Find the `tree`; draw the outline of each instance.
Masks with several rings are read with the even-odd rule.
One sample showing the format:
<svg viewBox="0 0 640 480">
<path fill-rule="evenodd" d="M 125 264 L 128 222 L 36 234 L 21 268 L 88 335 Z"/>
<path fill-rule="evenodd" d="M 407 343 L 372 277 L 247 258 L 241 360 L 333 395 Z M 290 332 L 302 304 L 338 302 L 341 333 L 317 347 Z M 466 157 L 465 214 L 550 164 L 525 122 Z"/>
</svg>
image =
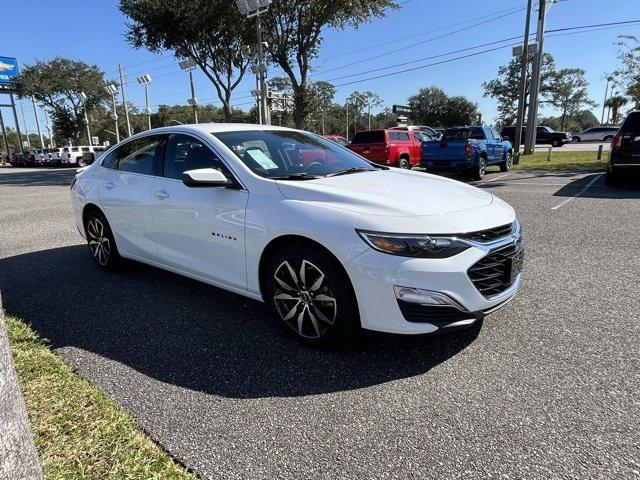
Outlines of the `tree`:
<svg viewBox="0 0 640 480">
<path fill-rule="evenodd" d="M 417 94 L 413 95 L 408 98 L 408 104 L 411 109 L 410 119 L 417 124 L 439 126 L 443 126 L 442 119 L 443 115 L 448 99 L 448 97 L 441 88 L 433 87 L 421 88 Z"/>
<path fill-rule="evenodd" d="M 565 68 L 553 73 L 550 78 L 549 93 L 550 103 L 561 111 L 560 131 L 565 131 L 567 116 L 575 114 L 583 107 L 590 106 L 594 108 L 597 104 L 589 98 L 587 90 L 588 83 L 584 76 L 585 70 L 578 68 Z"/>
<path fill-rule="evenodd" d="M 311 110 L 311 94 L 308 82 L 308 77 L 311 61 L 317 56 L 322 39 L 322 30 L 328 28 L 343 29 L 347 27 L 356 27 L 373 17 L 383 17 L 387 8 L 398 8 L 395 0 L 273 0 L 267 13 L 261 16 L 268 53 L 272 61 L 281 67 L 291 82 L 294 96 L 294 119 L 296 127 L 300 128 Z"/>
<path fill-rule="evenodd" d="M 483 83 L 484 92 L 483 96 L 497 100 L 499 116 L 496 120 L 498 124 L 507 125 L 514 123 L 517 115 L 517 107 L 520 93 L 521 59 L 515 56 L 509 63 L 498 68 L 498 78 Z M 553 57 L 549 53 L 544 53 L 542 58 L 541 67 L 540 96 L 543 100 L 548 97 L 552 78 L 555 71 L 555 65 Z M 525 119 L 528 111 L 528 102 L 531 89 L 531 81 L 534 57 L 530 56 L 527 61 L 526 76 Z"/>
<path fill-rule="evenodd" d="M 635 108 L 640 108 L 640 41 L 637 37 L 629 35 L 620 35 L 616 44 L 619 48 L 618 53 L 618 58 L 621 63 L 621 68 L 614 72 L 614 84 L 622 88 L 635 104 Z"/>
<path fill-rule="evenodd" d="M 105 84 L 104 74 L 97 66 L 60 57 L 57 57 L 48 62 L 39 61 L 32 65 L 25 66 L 19 76 L 13 81 L 19 98 L 26 98 L 33 97 L 51 112 L 53 121 L 54 131 L 62 144 L 66 140 L 79 141 L 84 129 L 84 112 L 85 104 L 89 115 L 94 110 L 103 108 L 103 103 L 109 97 L 105 90 Z M 79 97 L 82 91 L 86 96 L 85 102 Z"/>
<path fill-rule="evenodd" d="M 605 106 L 611 108 L 611 122 L 614 126 L 618 123 L 619 119 L 618 117 L 620 108 L 625 105 L 629 100 L 625 97 L 620 95 L 616 95 L 611 97 L 605 102 Z"/>
<path fill-rule="evenodd" d="M 333 103 L 336 92 L 335 86 L 329 82 L 325 81 L 318 81 L 310 85 L 310 104 L 312 112 L 319 112 L 321 118 L 322 134 L 325 134 L 325 115 L 326 111 Z"/>
<path fill-rule="evenodd" d="M 476 104 L 461 96 L 448 97 L 444 91 L 434 86 L 420 89 L 418 93 L 409 97 L 408 103 L 412 110 L 410 117 L 414 123 L 419 124 L 445 127 L 459 125 L 469 125 L 475 123 L 479 114 Z"/>
<path fill-rule="evenodd" d="M 448 101 L 443 112 L 440 124 L 443 126 L 470 125 L 478 121 L 479 114 L 477 104 L 470 101 L 462 96 L 456 96 L 448 99 Z"/>
<path fill-rule="evenodd" d="M 242 52 L 242 46 L 255 42 L 254 30 L 247 28 L 246 21 L 238 12 L 234 2 L 221 0 L 120 0 L 120 10 L 133 21 L 128 27 L 127 40 L 138 49 L 144 47 L 153 52 L 173 51 L 177 57 L 192 58 L 213 85 L 221 102 L 225 121 L 229 121 L 231 114 L 231 99 L 233 91 L 240 83 L 246 71 L 249 60 Z"/>
</svg>

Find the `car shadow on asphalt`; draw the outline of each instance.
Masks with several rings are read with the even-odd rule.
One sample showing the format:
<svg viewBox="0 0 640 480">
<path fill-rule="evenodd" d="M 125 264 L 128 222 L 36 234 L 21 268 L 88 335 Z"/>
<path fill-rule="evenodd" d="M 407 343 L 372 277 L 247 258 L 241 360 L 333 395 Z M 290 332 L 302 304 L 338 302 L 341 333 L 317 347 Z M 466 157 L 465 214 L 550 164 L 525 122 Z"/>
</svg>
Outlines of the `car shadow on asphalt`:
<svg viewBox="0 0 640 480">
<path fill-rule="evenodd" d="M 614 185 L 607 185 L 605 181 L 605 176 L 601 173 L 595 173 L 572 181 L 563 186 L 552 195 L 559 197 L 575 197 L 578 193 L 580 197 L 585 198 L 620 199 L 640 199 L 640 175 L 631 174 L 626 178 L 622 179 Z"/>
<path fill-rule="evenodd" d="M 26 169 L 18 171 L 4 172 L 0 169 L 0 186 L 4 185 L 11 186 L 25 186 L 29 187 L 40 186 L 61 186 L 70 185 L 75 174 L 75 169 L 72 168 L 68 169 L 44 169 L 38 170 L 30 169 Z"/>
<path fill-rule="evenodd" d="M 96 268 L 84 244 L 41 251 L 0 259 L 0 284 L 6 311 L 28 323 L 55 348 L 76 347 L 124 364 L 149 377 L 185 388 L 233 398 L 257 398 L 278 396 L 299 396 L 357 389 L 424 373 L 455 355 L 472 343 L 481 329 L 480 323 L 465 330 L 428 336 L 410 337 L 375 334 L 363 334 L 346 346 L 324 350 L 312 349 L 299 344 L 272 322 L 263 304 L 190 279 L 138 263 L 127 262 L 119 272 L 106 273 Z"/>
</svg>

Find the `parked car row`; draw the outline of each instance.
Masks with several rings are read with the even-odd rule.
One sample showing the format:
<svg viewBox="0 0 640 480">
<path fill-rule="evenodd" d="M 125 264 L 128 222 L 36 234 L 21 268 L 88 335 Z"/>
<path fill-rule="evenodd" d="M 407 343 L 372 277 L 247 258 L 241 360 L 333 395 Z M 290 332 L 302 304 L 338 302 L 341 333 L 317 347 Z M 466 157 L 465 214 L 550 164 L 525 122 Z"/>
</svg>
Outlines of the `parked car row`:
<svg viewBox="0 0 640 480">
<path fill-rule="evenodd" d="M 15 153 L 10 156 L 9 161 L 13 166 L 28 167 L 63 166 L 84 166 L 89 165 L 105 151 L 106 147 L 102 146 L 70 146 L 68 147 L 59 147 L 44 149 L 36 149 L 25 151 L 24 154 Z"/>
</svg>

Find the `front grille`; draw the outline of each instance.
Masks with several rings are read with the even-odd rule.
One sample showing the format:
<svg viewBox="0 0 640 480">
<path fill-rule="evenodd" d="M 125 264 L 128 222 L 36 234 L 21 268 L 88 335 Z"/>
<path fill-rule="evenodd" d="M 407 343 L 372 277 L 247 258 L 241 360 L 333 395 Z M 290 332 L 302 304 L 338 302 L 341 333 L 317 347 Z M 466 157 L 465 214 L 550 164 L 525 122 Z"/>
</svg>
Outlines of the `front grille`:
<svg viewBox="0 0 640 480">
<path fill-rule="evenodd" d="M 509 288 L 513 283 L 511 276 L 512 259 L 521 252 L 522 248 L 520 244 L 516 243 L 505 246 L 492 251 L 468 269 L 467 273 L 475 286 L 486 298 L 501 293 Z"/>
<path fill-rule="evenodd" d="M 487 242 L 495 240 L 508 235 L 512 233 L 514 226 L 513 222 L 509 224 L 500 226 L 485 230 L 479 231 L 458 235 L 459 238 L 467 239 L 469 240 L 481 242 Z"/>
<path fill-rule="evenodd" d="M 454 322 L 481 317 L 481 313 L 465 312 L 451 306 L 444 306 L 422 305 L 398 300 L 399 307 L 406 321 L 420 323 L 430 323 L 439 327 L 443 327 Z"/>
</svg>

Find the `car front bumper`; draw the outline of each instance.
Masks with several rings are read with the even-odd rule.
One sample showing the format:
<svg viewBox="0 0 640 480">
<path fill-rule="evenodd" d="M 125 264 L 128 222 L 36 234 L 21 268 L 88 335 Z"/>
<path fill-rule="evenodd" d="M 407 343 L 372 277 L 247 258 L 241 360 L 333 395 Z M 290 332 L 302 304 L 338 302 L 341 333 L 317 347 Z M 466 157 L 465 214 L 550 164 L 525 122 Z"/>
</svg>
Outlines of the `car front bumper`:
<svg viewBox="0 0 640 480">
<path fill-rule="evenodd" d="M 515 295 L 521 282 L 522 274 L 518 275 L 506 289 L 492 296 L 484 296 L 472 281 L 467 271 L 480 260 L 499 249 L 509 245 L 521 245 L 519 233 L 489 244 L 475 245 L 455 256 L 444 259 L 407 258 L 391 255 L 370 249 L 349 262 L 345 266 L 350 277 L 356 294 L 362 328 L 397 334 L 421 334 L 470 325 L 509 302 Z M 398 289 L 402 287 L 441 294 L 451 300 L 449 305 L 434 306 L 414 301 L 410 303 L 398 299 Z"/>
</svg>

